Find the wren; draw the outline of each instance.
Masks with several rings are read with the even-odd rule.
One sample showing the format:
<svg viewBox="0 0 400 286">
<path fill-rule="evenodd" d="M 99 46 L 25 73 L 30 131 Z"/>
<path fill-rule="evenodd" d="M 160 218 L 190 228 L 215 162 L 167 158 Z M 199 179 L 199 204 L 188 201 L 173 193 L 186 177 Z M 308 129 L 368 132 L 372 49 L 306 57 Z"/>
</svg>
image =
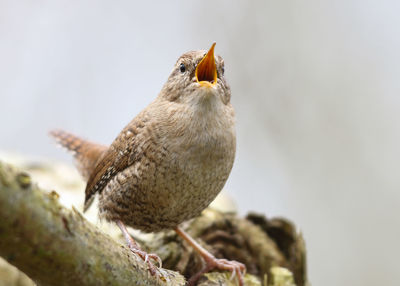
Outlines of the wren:
<svg viewBox="0 0 400 286">
<path fill-rule="evenodd" d="M 52 131 L 51 135 L 63 146 L 73 152 L 82 176 L 87 180 L 84 210 L 87 210 L 93 200 L 95 194 L 99 194 L 99 214 L 108 221 L 116 223 L 123 233 L 130 249 L 148 263 L 150 272 L 155 276 L 156 268 L 150 259 L 157 261 L 161 266 L 161 259 L 155 254 L 148 254 L 140 249 L 128 232 L 126 226 L 148 232 L 156 232 L 172 228 L 202 256 L 206 266 L 189 280 L 189 284 L 194 284 L 202 274 L 212 269 L 228 270 L 237 275 L 239 284 L 243 286 L 243 275 L 246 267 L 239 262 L 216 258 L 180 228 L 179 224 L 199 215 L 214 199 L 224 186 L 233 165 L 236 147 L 234 110 L 230 102 L 231 91 L 224 75 L 224 60 L 219 56 L 214 56 L 215 42 L 208 51 L 193 51 L 183 54 L 176 63 L 167 81 L 156 99 L 137 115 L 119 134 L 109 147 L 90 142 L 63 131 Z"/>
</svg>

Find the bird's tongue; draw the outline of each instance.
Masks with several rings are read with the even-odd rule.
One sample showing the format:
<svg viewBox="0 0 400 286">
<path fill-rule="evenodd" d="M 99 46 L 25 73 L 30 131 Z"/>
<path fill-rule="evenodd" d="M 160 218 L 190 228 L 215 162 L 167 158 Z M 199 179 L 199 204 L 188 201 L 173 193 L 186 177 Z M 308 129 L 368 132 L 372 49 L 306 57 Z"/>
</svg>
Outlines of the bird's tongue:
<svg viewBox="0 0 400 286">
<path fill-rule="evenodd" d="M 203 85 L 215 85 L 215 84 L 217 80 L 217 73 L 214 55 L 214 51 L 215 43 L 213 43 L 211 47 L 205 56 L 200 62 L 197 66 L 195 73 L 197 81 L 198 82 Z"/>
</svg>

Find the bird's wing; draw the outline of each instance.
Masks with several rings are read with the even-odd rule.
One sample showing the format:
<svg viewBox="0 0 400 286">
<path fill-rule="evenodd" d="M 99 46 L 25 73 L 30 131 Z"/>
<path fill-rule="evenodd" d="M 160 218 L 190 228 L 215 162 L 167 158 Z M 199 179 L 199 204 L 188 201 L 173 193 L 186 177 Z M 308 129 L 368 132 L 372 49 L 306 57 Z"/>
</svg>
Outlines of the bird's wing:
<svg viewBox="0 0 400 286">
<path fill-rule="evenodd" d="M 85 195 L 84 212 L 88 209 L 93 200 L 95 192 L 100 193 L 107 184 L 117 173 L 122 171 L 134 163 L 140 160 L 141 154 L 137 147 L 136 136 L 144 129 L 145 125 L 144 122 L 132 121 L 119 135 L 104 154 L 97 164 L 90 176 L 86 186 Z"/>
</svg>

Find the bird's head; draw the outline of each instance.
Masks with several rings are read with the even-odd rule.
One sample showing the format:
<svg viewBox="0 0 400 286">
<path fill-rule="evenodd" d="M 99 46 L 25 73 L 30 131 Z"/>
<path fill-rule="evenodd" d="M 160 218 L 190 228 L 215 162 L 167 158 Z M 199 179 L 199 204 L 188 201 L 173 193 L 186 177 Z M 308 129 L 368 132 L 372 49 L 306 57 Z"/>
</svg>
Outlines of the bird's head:
<svg viewBox="0 0 400 286">
<path fill-rule="evenodd" d="M 224 74 L 224 62 L 222 58 L 214 55 L 214 50 L 215 44 L 214 42 L 209 50 L 191 51 L 184 54 L 178 59 L 168 79 L 161 92 L 161 96 L 170 101 L 181 102 L 183 103 L 188 102 L 195 103 L 204 101 L 211 98 L 217 99 L 221 100 L 224 104 L 229 104 L 231 95 L 230 88 L 225 79 Z"/>
</svg>

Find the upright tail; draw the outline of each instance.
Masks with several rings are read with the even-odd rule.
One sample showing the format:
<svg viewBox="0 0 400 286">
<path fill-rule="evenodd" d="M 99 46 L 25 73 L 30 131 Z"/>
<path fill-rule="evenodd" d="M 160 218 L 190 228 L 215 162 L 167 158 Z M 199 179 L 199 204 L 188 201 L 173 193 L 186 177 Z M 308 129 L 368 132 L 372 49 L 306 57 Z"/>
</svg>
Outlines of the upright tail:
<svg viewBox="0 0 400 286">
<path fill-rule="evenodd" d="M 97 163 L 107 149 L 107 146 L 101 145 L 87 141 L 67 132 L 60 130 L 54 130 L 49 133 L 61 146 L 72 152 L 76 161 L 78 169 L 85 180 L 87 180 L 95 168 Z"/>
</svg>

